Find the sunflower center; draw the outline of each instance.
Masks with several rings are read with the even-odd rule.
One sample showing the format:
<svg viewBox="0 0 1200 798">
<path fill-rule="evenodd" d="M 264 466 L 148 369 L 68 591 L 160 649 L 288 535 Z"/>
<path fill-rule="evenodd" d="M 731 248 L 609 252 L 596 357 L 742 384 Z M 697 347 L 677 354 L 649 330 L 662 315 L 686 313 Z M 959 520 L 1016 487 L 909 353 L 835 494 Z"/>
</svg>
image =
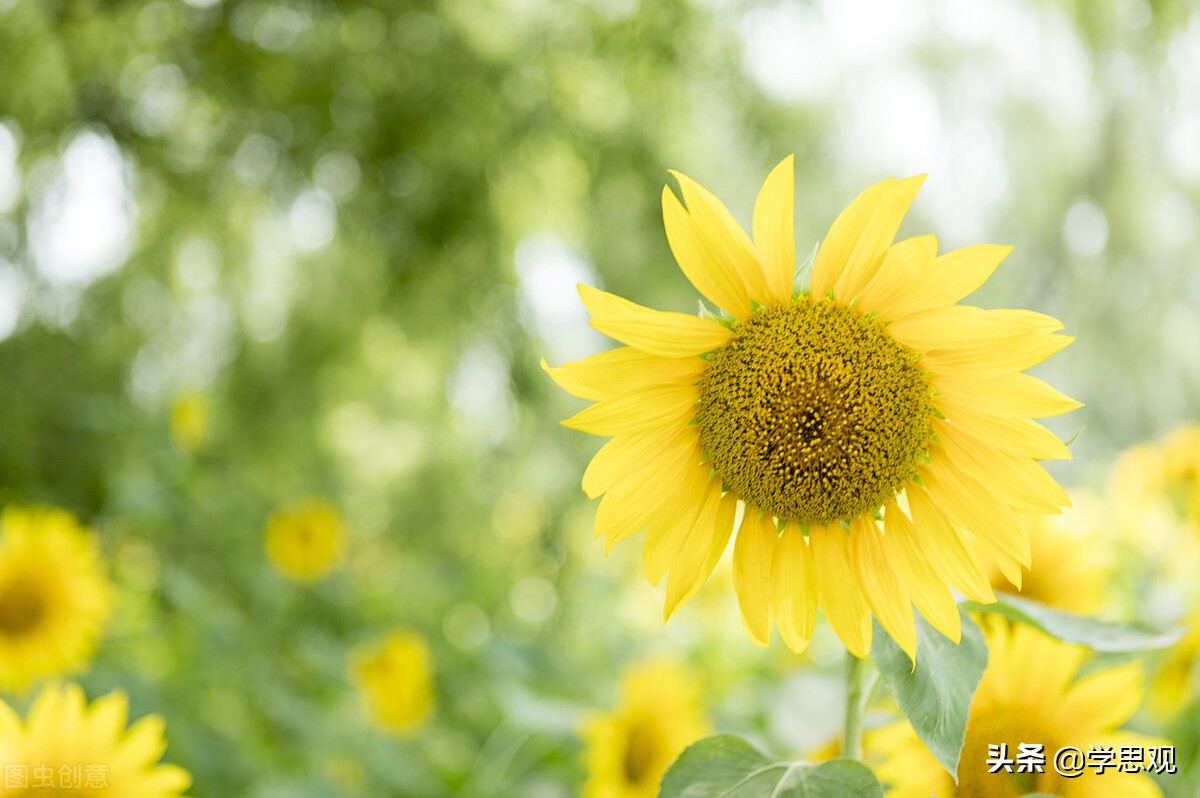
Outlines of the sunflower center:
<svg viewBox="0 0 1200 798">
<path fill-rule="evenodd" d="M 0 635 L 12 638 L 18 637 L 36 628 L 47 615 L 48 606 L 45 595 L 36 585 L 27 580 L 19 578 L 0 585 Z"/>
<path fill-rule="evenodd" d="M 930 389 L 917 362 L 917 354 L 893 339 L 878 320 L 828 302 L 798 301 L 790 305 L 763 308 L 736 326 L 729 342 L 713 354 L 704 378 L 696 416 L 703 448 L 715 471 L 741 498 L 778 517 L 805 523 L 828 523 L 875 511 L 910 480 L 924 457 L 931 435 L 932 402 Z"/>
<path fill-rule="evenodd" d="M 1060 746 L 1057 735 L 1047 732 L 1045 726 L 1037 722 L 1037 709 L 1029 707 L 1005 706 L 1000 717 L 972 717 L 969 721 L 959 766 L 957 795 L 979 798 L 1018 798 L 1032 793 L 1059 794 L 1072 780 L 1059 776 L 1054 769 L 1054 755 Z M 1037 753 L 1024 751 L 1021 745 L 1042 745 Z M 1080 745 L 1079 740 L 1067 744 Z M 989 749 L 992 745 L 1004 748 Z"/>
<path fill-rule="evenodd" d="M 652 775 L 652 768 L 658 756 L 658 736 L 646 721 L 641 721 L 629 731 L 623 765 L 625 779 L 628 784 L 635 785 L 641 784 L 647 777 Z"/>
</svg>

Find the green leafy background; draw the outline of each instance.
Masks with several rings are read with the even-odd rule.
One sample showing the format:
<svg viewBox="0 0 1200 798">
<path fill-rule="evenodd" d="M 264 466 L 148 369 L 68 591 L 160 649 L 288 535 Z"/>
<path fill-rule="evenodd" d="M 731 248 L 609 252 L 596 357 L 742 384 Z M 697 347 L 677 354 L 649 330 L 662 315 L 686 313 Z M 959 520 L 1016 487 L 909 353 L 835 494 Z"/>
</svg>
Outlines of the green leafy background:
<svg viewBox="0 0 1200 798">
<path fill-rule="evenodd" d="M 663 629 L 657 591 L 643 583 L 634 541 L 604 556 L 577 481 L 599 442 L 556 425 L 582 405 L 558 391 L 538 369 L 606 346 L 588 330 L 573 285 L 590 281 L 655 307 L 694 311 L 696 295 L 673 266 L 661 227 L 659 196 L 668 168 L 682 169 L 721 196 L 745 222 L 761 179 L 787 152 L 797 154 L 797 249 L 806 253 L 856 191 L 889 174 L 930 173 L 902 233 L 938 232 L 944 249 L 985 240 L 1018 247 L 977 300 L 981 305 L 1030 307 L 1060 317 L 1078 341 L 1036 372 L 1087 406 L 1053 424 L 1076 455 L 1055 474 L 1068 483 L 1102 485 L 1111 456 L 1130 443 L 1158 436 L 1200 410 L 1198 215 L 1200 211 L 1200 15 L 1178 0 L 955 2 L 834 3 L 469 0 L 351 3 L 312 0 L 0 0 L 0 501 L 66 506 L 97 530 L 121 593 L 120 607 L 84 684 L 93 696 L 118 686 L 130 692 L 135 712 L 165 715 L 172 760 L 195 774 L 197 796 L 575 795 L 584 776 L 577 730 L 584 713 L 611 705 L 621 664 L 668 651 L 698 667 L 716 725 L 791 761 L 835 734 L 842 649 L 824 626 L 804 659 L 743 639 L 725 569 Z M 419 737 L 400 741 L 371 730 L 344 673 L 347 649 L 398 624 L 421 631 L 435 652 L 438 709 Z M 315 587 L 292 585 L 264 563 L 263 520 L 283 500 L 324 494 L 342 508 L 352 532 L 347 562 Z M 194 454 L 171 443 L 168 419 L 173 398 L 196 390 L 213 398 L 210 436 Z M 1170 609 L 1151 605 L 1142 620 L 1169 621 Z"/>
</svg>

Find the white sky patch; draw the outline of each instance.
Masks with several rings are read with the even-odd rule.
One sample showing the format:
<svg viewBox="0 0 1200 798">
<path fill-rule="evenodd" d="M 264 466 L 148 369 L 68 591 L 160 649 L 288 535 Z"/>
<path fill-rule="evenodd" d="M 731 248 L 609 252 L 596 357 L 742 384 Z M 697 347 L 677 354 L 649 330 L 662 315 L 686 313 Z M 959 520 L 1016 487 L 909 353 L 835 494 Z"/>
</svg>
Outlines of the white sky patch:
<svg viewBox="0 0 1200 798">
<path fill-rule="evenodd" d="M 1172 100 L 1164 110 L 1164 118 L 1161 126 L 1165 137 L 1164 146 L 1167 162 L 1180 178 L 1191 181 L 1200 178 L 1200 124 L 1200 82 L 1195 77 L 1200 74 L 1200 14 L 1193 14 L 1191 22 L 1173 36 L 1168 46 L 1168 56 L 1166 62 L 1167 83 L 1166 88 Z"/>
<path fill-rule="evenodd" d="M 1109 229 L 1106 214 L 1095 202 L 1087 198 L 1076 200 L 1068 210 L 1063 222 L 1062 233 L 1064 242 L 1073 253 L 1085 257 L 1094 257 L 1101 254 L 1107 245 Z"/>
<path fill-rule="evenodd" d="M 809 7 L 784 4 L 753 9 L 744 16 L 740 31 L 744 48 L 744 68 L 766 93 L 782 101 L 801 102 L 831 99 L 850 84 L 858 67 L 870 65 L 886 68 L 918 38 L 926 23 L 927 3 L 877 3 L 870 0 L 826 0 Z"/>
<path fill-rule="evenodd" d="M 1091 60 L 1065 11 L 1048 5 L 1036 6 L 1015 0 L 991 0 L 984 15 L 991 30 L 988 42 L 1003 62 L 1004 84 L 1009 94 L 1036 102 L 1065 134 L 1084 133 L 1097 121 L 1100 108 Z"/>
<path fill-rule="evenodd" d="M 89 131 L 78 134 L 67 147 L 60 161 L 57 174 L 33 196 L 28 225 L 29 245 L 37 268 L 50 283 L 60 286 L 81 287 L 118 269 L 128 259 L 132 246 L 137 207 L 132 191 L 130 170 L 116 145 L 106 136 Z"/>
<path fill-rule="evenodd" d="M 132 123 L 139 133 L 148 136 L 161 136 L 175 126 L 184 110 L 186 81 L 180 68 L 174 64 L 158 64 L 147 70 L 140 80 L 140 89 L 131 114 Z"/>
<path fill-rule="evenodd" d="M 1153 216 L 1155 223 L 1154 236 L 1168 244 L 1185 246 L 1195 241 L 1199 231 L 1196 208 L 1187 196 L 1177 191 L 1167 191 L 1157 196 L 1153 203 Z"/>
<path fill-rule="evenodd" d="M 510 389 L 509 364 L 504 354 L 491 343 L 479 343 L 466 350 L 447 382 L 447 396 L 454 411 L 466 422 L 468 435 L 475 440 L 481 440 L 492 446 L 501 442 L 510 433 L 515 417 L 515 408 Z"/>
<path fill-rule="evenodd" d="M 942 131 L 942 117 L 937 100 L 929 86 L 910 68 L 901 67 L 873 75 L 856 89 L 856 100 L 845 107 L 842 135 L 834 137 L 842 149 L 842 158 L 848 162 L 859 162 L 862 167 L 882 176 L 887 175 L 904 176 L 929 172 L 937 167 L 945 137 Z"/>
<path fill-rule="evenodd" d="M 326 192 L 309 190 L 299 194 L 292 205 L 288 216 L 292 240 L 298 250 L 305 252 L 313 252 L 324 248 L 332 242 L 337 228 L 337 210 L 333 200 Z"/>
<path fill-rule="evenodd" d="M 941 133 L 942 146 L 937 157 L 928 167 L 930 178 L 922 190 L 922 207 L 931 217 L 944 242 L 952 246 L 988 238 L 990 234 L 989 225 L 1000 205 L 1008 198 L 1011 187 L 1000 134 L 983 114 L 971 113 L 949 121 Z"/>
<path fill-rule="evenodd" d="M 584 257 L 560 238 L 550 233 L 539 233 L 525 237 L 516 247 L 514 261 L 519 281 L 517 298 L 521 321 L 527 330 L 538 335 L 546 345 L 548 358 L 555 366 L 564 361 L 575 360 L 605 349 L 603 337 L 587 325 L 588 318 L 577 290 L 577 284 L 597 285 L 597 279 L 591 266 Z"/>
</svg>

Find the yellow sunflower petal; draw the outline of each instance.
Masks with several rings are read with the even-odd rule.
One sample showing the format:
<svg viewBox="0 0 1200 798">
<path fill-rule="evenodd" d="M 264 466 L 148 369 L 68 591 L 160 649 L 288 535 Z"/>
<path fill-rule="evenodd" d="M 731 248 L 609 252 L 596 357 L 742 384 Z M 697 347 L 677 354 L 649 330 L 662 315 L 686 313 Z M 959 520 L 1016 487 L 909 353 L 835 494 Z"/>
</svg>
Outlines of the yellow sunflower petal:
<svg viewBox="0 0 1200 798">
<path fill-rule="evenodd" d="M 839 638 L 851 653 L 860 658 L 866 657 L 870 649 L 872 631 L 871 614 L 849 562 L 848 535 L 840 525 L 823 526 L 814 524 L 810 528 L 809 535 L 817 577 L 817 590 L 819 602 L 826 617 Z"/>
<path fill-rule="evenodd" d="M 114 691 L 94 701 L 91 706 L 91 712 L 86 724 L 87 728 L 86 733 L 92 739 L 113 739 L 122 733 L 128 721 L 128 701 L 125 693 Z"/>
<path fill-rule="evenodd" d="M 938 577 L 925 559 L 912 536 L 911 522 L 891 500 L 884 509 L 885 529 L 883 544 L 885 557 L 895 570 L 897 577 L 907 590 L 915 606 L 933 627 L 957 644 L 961 638 L 961 620 L 955 599 L 943 580 Z"/>
<path fill-rule="evenodd" d="M 913 482 L 905 489 L 912 519 L 904 518 L 902 513 L 896 512 L 896 523 L 907 527 L 911 536 L 916 542 L 917 549 L 924 554 L 931 567 L 943 581 L 951 585 L 968 598 L 983 603 L 991 603 L 995 601 L 993 589 L 973 556 L 969 552 L 960 535 L 942 513 L 929 498 L 924 489 Z"/>
<path fill-rule="evenodd" d="M 591 326 L 604 334 L 647 353 L 669 358 L 685 358 L 715 350 L 728 341 L 732 334 L 731 330 L 716 322 L 687 314 L 653 310 L 584 284 L 579 284 L 579 292 L 591 317 Z"/>
<path fill-rule="evenodd" d="M 1143 670 L 1140 662 L 1132 662 L 1095 672 L 1081 679 L 1072 686 L 1058 707 L 1058 716 L 1063 723 L 1078 728 L 1092 730 L 1111 729 L 1128 720 L 1137 710 L 1141 703 L 1143 682 Z"/>
<path fill-rule="evenodd" d="M 1029 706 L 1048 706 L 1056 703 L 1066 690 L 1087 655 L 1087 649 L 1081 646 L 1063 644 L 1030 627 L 1018 625 L 1007 631 L 1008 643 L 1001 651 L 996 649 L 995 642 L 1000 636 L 996 630 L 1007 629 L 1007 621 L 991 615 L 983 625 L 990 646 L 989 661 L 994 657 L 1000 667 L 1013 681 L 1009 692 L 1027 697 Z M 1032 661 L 1039 664 L 1034 670 L 1027 667 Z"/>
<path fill-rule="evenodd" d="M 699 440 L 694 427 L 686 427 L 672 440 L 638 469 L 616 483 L 606 494 L 598 506 L 595 518 L 595 531 L 597 536 L 605 534 L 607 548 L 637 533 L 662 506 L 662 496 L 673 494 L 684 480 L 687 469 L 697 467 L 701 458 Z"/>
<path fill-rule="evenodd" d="M 540 365 L 560 387 L 578 397 L 592 401 L 609 398 L 644 388 L 659 385 L 694 384 L 703 374 L 708 364 L 698 357 L 668 358 L 649 354 L 631 347 L 619 347 L 578 361 L 568 362 L 557 368 L 550 367 L 543 358 Z"/>
<path fill-rule="evenodd" d="M 1019 593 L 1022 589 L 1023 577 L 1023 568 L 1015 559 L 1003 554 L 991 550 L 985 555 L 991 557 L 1000 573 Z M 995 586 L 1003 589 L 1003 585 L 995 585 Z"/>
<path fill-rule="evenodd" d="M 910 291 L 930 262 L 936 257 L 938 244 L 937 236 L 923 235 L 906 239 L 895 244 L 888 249 L 877 271 L 858 294 L 855 305 L 864 312 L 877 312 L 880 319 L 889 322 L 894 318 L 886 312 L 890 306 L 894 305 L 897 299 Z"/>
<path fill-rule="evenodd" d="M 742 231 L 739 241 L 726 227 L 719 214 L 694 190 L 700 188 L 683 176 L 679 176 L 688 206 L 686 210 L 668 186 L 664 187 L 662 197 L 664 221 L 669 246 L 681 270 L 701 294 L 736 318 L 746 318 L 750 311 L 750 297 L 743 271 L 749 268 L 760 271 L 751 245 Z M 723 205 L 721 210 L 728 214 Z"/>
<path fill-rule="evenodd" d="M 688 470 L 674 498 L 664 496 L 663 507 L 650 521 L 643 549 L 643 571 L 648 581 L 656 586 L 663 578 L 691 529 L 707 498 L 715 487 L 719 492 L 720 480 L 710 480 L 708 466 L 700 466 Z"/>
<path fill-rule="evenodd" d="M 978 289 L 991 275 L 1012 250 L 1011 246 L 985 244 L 965 247 L 946 253 L 930 262 L 922 275 L 922 279 L 913 283 L 905 293 L 893 295 L 891 302 L 879 310 L 881 317 L 890 320 L 903 318 L 914 313 L 952 305 Z"/>
<path fill-rule="evenodd" d="M 881 200 L 870 220 L 864 228 L 843 270 L 834 285 L 834 295 L 840 305 L 848 305 L 865 286 L 879 268 L 886 251 L 892 244 L 900 225 L 925 177 L 921 175 L 896 181 Z"/>
<path fill-rule="evenodd" d="M 822 299 L 831 291 L 843 272 L 864 230 L 871 220 L 876 210 L 895 182 L 894 178 L 888 178 L 864 190 L 839 214 L 819 247 L 814 263 L 810 291 L 810 296 L 816 300 Z"/>
<path fill-rule="evenodd" d="M 883 547 L 882 536 L 875 520 L 864 515 L 851 520 L 850 539 L 850 557 L 870 608 L 884 629 L 915 663 L 916 655 L 916 629 L 910 598 L 905 583 L 900 580 Z"/>
<path fill-rule="evenodd" d="M 720 200 L 690 178 L 676 171 L 669 172 L 678 180 L 689 215 L 708 239 L 711 247 L 724 259 L 733 265 L 745 288 L 748 297 L 766 305 L 770 298 L 766 277 L 758 258 L 758 253 L 746 232 Z"/>
<path fill-rule="evenodd" d="M 1020 457 L 1027 457 L 1040 460 L 1071 459 L 1070 451 L 1054 434 L 1037 422 L 1029 419 L 1000 417 L 979 412 L 968 403 L 946 395 L 936 395 L 933 399 L 934 406 L 946 418 L 963 427 L 995 449 Z"/>
<path fill-rule="evenodd" d="M 910 348 L 920 352 L 945 349 L 983 347 L 995 345 L 1014 336 L 1035 333 L 1051 333 L 1062 329 L 1062 324 L 1051 317 L 1033 312 L 1004 309 L 985 309 L 972 306 L 955 305 L 914 314 L 890 323 L 887 328 L 892 337 Z"/>
<path fill-rule="evenodd" d="M 664 426 L 643 432 L 619 435 L 610 439 L 594 456 L 585 470 L 582 480 L 582 487 L 588 498 L 595 499 L 609 489 L 611 485 L 638 469 L 662 449 L 679 431 L 677 427 Z"/>
<path fill-rule="evenodd" d="M 950 460 L 969 477 L 1003 494 L 1009 505 L 1017 509 L 1041 513 L 1058 513 L 1062 507 L 1070 506 L 1066 492 L 1038 465 L 1031 460 L 1019 460 L 1002 452 L 992 451 L 985 442 L 958 425 L 935 418 L 933 422 L 933 431 Z"/>
<path fill-rule="evenodd" d="M 793 522 L 786 526 L 774 550 L 771 567 L 771 605 L 780 633 L 789 649 L 796 653 L 803 653 L 811 639 L 815 625 L 818 603 L 816 572 L 811 547 L 797 525 Z"/>
<path fill-rule="evenodd" d="M 741 524 L 735 537 L 732 568 L 734 586 L 744 627 L 753 641 L 760 646 L 768 646 L 770 638 L 771 618 L 770 607 L 771 565 L 779 537 L 773 517 L 768 514 L 760 515 L 758 509 L 746 506 Z"/>
<path fill-rule="evenodd" d="M 756 201 L 752 225 L 755 244 L 764 273 L 768 292 L 775 303 L 784 304 L 791 301 L 795 268 L 794 211 L 794 156 L 789 155 L 769 173 Z"/>
<path fill-rule="evenodd" d="M 566 427 L 597 435 L 610 436 L 635 433 L 666 426 L 678 425 L 694 413 L 694 407 L 700 392 L 695 386 L 657 386 L 642 391 L 598 402 L 560 423 Z"/>
<path fill-rule="evenodd" d="M 728 492 L 720 501 L 713 516 L 706 518 L 703 513 L 671 565 L 667 580 L 664 608 L 664 623 L 676 609 L 691 599 L 709 577 L 726 548 L 731 534 L 736 511 L 737 496 Z M 719 482 L 713 481 L 718 487 L 717 493 L 719 496 Z"/>
<path fill-rule="evenodd" d="M 1072 342 L 1075 337 L 1049 334 L 1025 334 L 1010 337 L 987 347 L 933 350 L 925 354 L 921 360 L 921 365 L 932 372 L 966 376 L 999 376 L 1003 374 L 1022 371 L 1042 362 Z"/>
<path fill-rule="evenodd" d="M 1054 416 L 1079 408 L 1083 404 L 1068 397 L 1041 380 L 1024 373 L 1018 373 L 994 377 L 977 377 L 971 378 L 954 375 L 933 374 L 929 381 L 933 388 L 941 393 L 975 407 L 978 411 L 1004 417 L 1039 418 Z"/>
<path fill-rule="evenodd" d="M 952 517 L 993 550 L 1012 558 L 1025 567 L 1030 567 L 1031 553 L 1028 539 L 1012 511 L 994 498 L 993 494 L 978 482 L 967 476 L 952 463 L 941 446 L 933 446 L 929 450 L 930 464 L 921 471 L 922 482 L 929 496 L 945 515 Z"/>
</svg>

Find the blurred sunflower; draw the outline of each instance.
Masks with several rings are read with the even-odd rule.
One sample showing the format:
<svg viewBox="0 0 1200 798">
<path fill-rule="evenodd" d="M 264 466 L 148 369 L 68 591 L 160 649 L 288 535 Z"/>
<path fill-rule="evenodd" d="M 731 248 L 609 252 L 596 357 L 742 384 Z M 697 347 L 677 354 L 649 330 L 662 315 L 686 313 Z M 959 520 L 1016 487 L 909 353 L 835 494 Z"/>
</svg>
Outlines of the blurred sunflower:
<svg viewBox="0 0 1200 798">
<path fill-rule="evenodd" d="M 1186 521 L 1196 529 L 1200 529 L 1200 424 L 1186 424 L 1175 429 L 1164 438 L 1161 444 L 1162 454 L 1162 473 L 1165 490 L 1173 505 Z"/>
<path fill-rule="evenodd" d="M 586 798 L 654 798 L 658 793 L 659 783 L 666 770 L 688 745 L 709 733 L 710 729 L 702 703 L 699 682 L 689 670 L 668 660 L 653 660 L 630 669 L 622 675 L 617 706 L 608 714 L 591 715 L 586 721 L 582 733 L 586 746 L 585 754 L 588 776 L 582 795 Z"/>
<path fill-rule="evenodd" d="M 177 396 L 172 403 L 170 413 L 170 435 L 176 446 L 188 453 L 196 451 L 208 436 L 211 407 L 211 399 L 207 393 L 189 392 Z"/>
<path fill-rule="evenodd" d="M 343 521 L 336 508 L 322 499 L 305 499 L 280 508 L 267 520 L 265 545 L 269 559 L 283 574 L 297 581 L 306 582 L 318 579 L 328 573 L 341 559 L 345 534 Z"/>
<path fill-rule="evenodd" d="M 734 547 L 734 578 L 745 627 L 754 642 L 767 645 L 773 618 L 790 648 L 801 652 L 811 637 L 818 604 L 847 648 L 861 658 L 870 648 L 872 614 L 911 656 L 917 643 L 911 603 L 952 640 L 960 636 L 958 612 L 948 584 L 978 602 L 995 599 L 983 569 L 991 559 L 1014 584 L 1030 561 L 1030 547 L 1015 512 L 1057 512 L 1068 498 L 1037 460 L 1069 457 L 1065 445 L 1032 418 L 1056 415 L 1080 405 L 1024 372 L 1070 342 L 1055 319 L 1025 310 L 989 310 L 955 304 L 984 282 L 1012 248 L 985 244 L 938 255 L 933 235 L 891 242 L 923 178 L 884 181 L 865 190 L 837 217 L 816 256 L 808 292 L 794 292 L 794 166 L 790 156 L 770 174 L 755 204 L 752 241 L 718 200 L 686 176 L 677 174 L 687 208 L 665 187 L 662 202 L 668 242 L 681 269 L 697 289 L 726 313 L 720 318 L 656 311 L 586 285 L 579 288 L 594 328 L 628 345 L 555 369 L 542 364 L 563 389 L 596 403 L 562 424 L 611 439 L 593 458 L 582 479 L 589 497 L 603 496 L 594 525 L 609 546 L 645 528 L 644 573 L 654 585 L 667 576 L 664 613 L 667 617 L 703 584 L 729 541 L 739 499 L 746 505 Z"/>
<path fill-rule="evenodd" d="M 92 534 L 80 525 L 70 513 L 59 509 L 6 507 L 0 519 L 0 690 L 21 690 L 37 678 L 58 674 L 85 664 L 90 659 L 113 604 L 112 588 L 104 573 Z"/>
<path fill-rule="evenodd" d="M 1053 755 L 1062 747 L 1073 746 L 1087 752 L 1091 746 L 1136 747 L 1166 745 L 1165 741 L 1116 729 L 1136 711 L 1142 698 L 1142 670 L 1137 662 L 1091 672 L 1080 679 L 1075 678 L 1088 649 L 1064 644 L 1023 625 L 1009 625 L 1002 619 L 990 616 L 982 620 L 988 644 L 989 663 L 970 706 L 965 741 L 960 757 L 957 786 L 905 720 L 870 733 L 867 744 L 884 760 L 875 770 L 881 781 L 890 786 L 888 798 L 953 798 L 1015 798 L 1033 793 L 1061 796 L 1104 796 L 1110 798 L 1148 798 L 1162 793 L 1148 774 L 1119 772 L 1115 766 L 1101 774 L 1086 769 L 1078 778 L 1061 777 L 1053 767 Z M 989 745 L 1006 745 L 1009 759 L 1016 758 L 1020 744 L 1042 744 L 1046 753 L 1045 772 L 989 772 Z"/>
<path fill-rule="evenodd" d="M 1200 662 L 1200 613 L 1195 613 L 1186 622 L 1186 632 L 1180 640 L 1165 653 L 1151 682 L 1148 706 L 1158 717 L 1168 717 L 1182 711 L 1196 695 L 1197 667 Z"/>
<path fill-rule="evenodd" d="M 1072 493 L 1072 506 L 1061 515 L 1021 514 L 1020 519 L 1031 544 L 1031 567 L 1023 570 L 1022 579 L 1015 585 L 1021 596 L 1051 607 L 1080 614 L 1091 614 L 1099 610 L 1104 602 L 1112 569 L 1109 551 L 1100 533 L 1102 507 L 1099 499 L 1089 492 Z M 994 564 L 989 573 L 989 581 L 996 590 L 1008 590 L 1008 580 Z"/>
<path fill-rule="evenodd" d="M 365 702 L 373 720 L 386 730 L 401 735 L 412 734 L 423 725 L 432 711 L 434 700 L 431 653 L 423 638 L 411 631 L 395 630 L 379 641 L 356 649 L 351 655 L 350 674 Z"/>
<path fill-rule="evenodd" d="M 179 766 L 158 763 L 166 747 L 163 719 L 156 715 L 145 716 L 126 729 L 129 702 L 124 694 L 116 691 L 88 704 L 79 685 L 46 686 L 37 694 L 24 723 L 9 706 L 0 700 L 0 757 L 5 763 L 5 779 L 0 784 L 0 796 L 60 796 L 136 798 L 174 798 L 183 794 L 191 784 L 191 776 Z"/>
</svg>

